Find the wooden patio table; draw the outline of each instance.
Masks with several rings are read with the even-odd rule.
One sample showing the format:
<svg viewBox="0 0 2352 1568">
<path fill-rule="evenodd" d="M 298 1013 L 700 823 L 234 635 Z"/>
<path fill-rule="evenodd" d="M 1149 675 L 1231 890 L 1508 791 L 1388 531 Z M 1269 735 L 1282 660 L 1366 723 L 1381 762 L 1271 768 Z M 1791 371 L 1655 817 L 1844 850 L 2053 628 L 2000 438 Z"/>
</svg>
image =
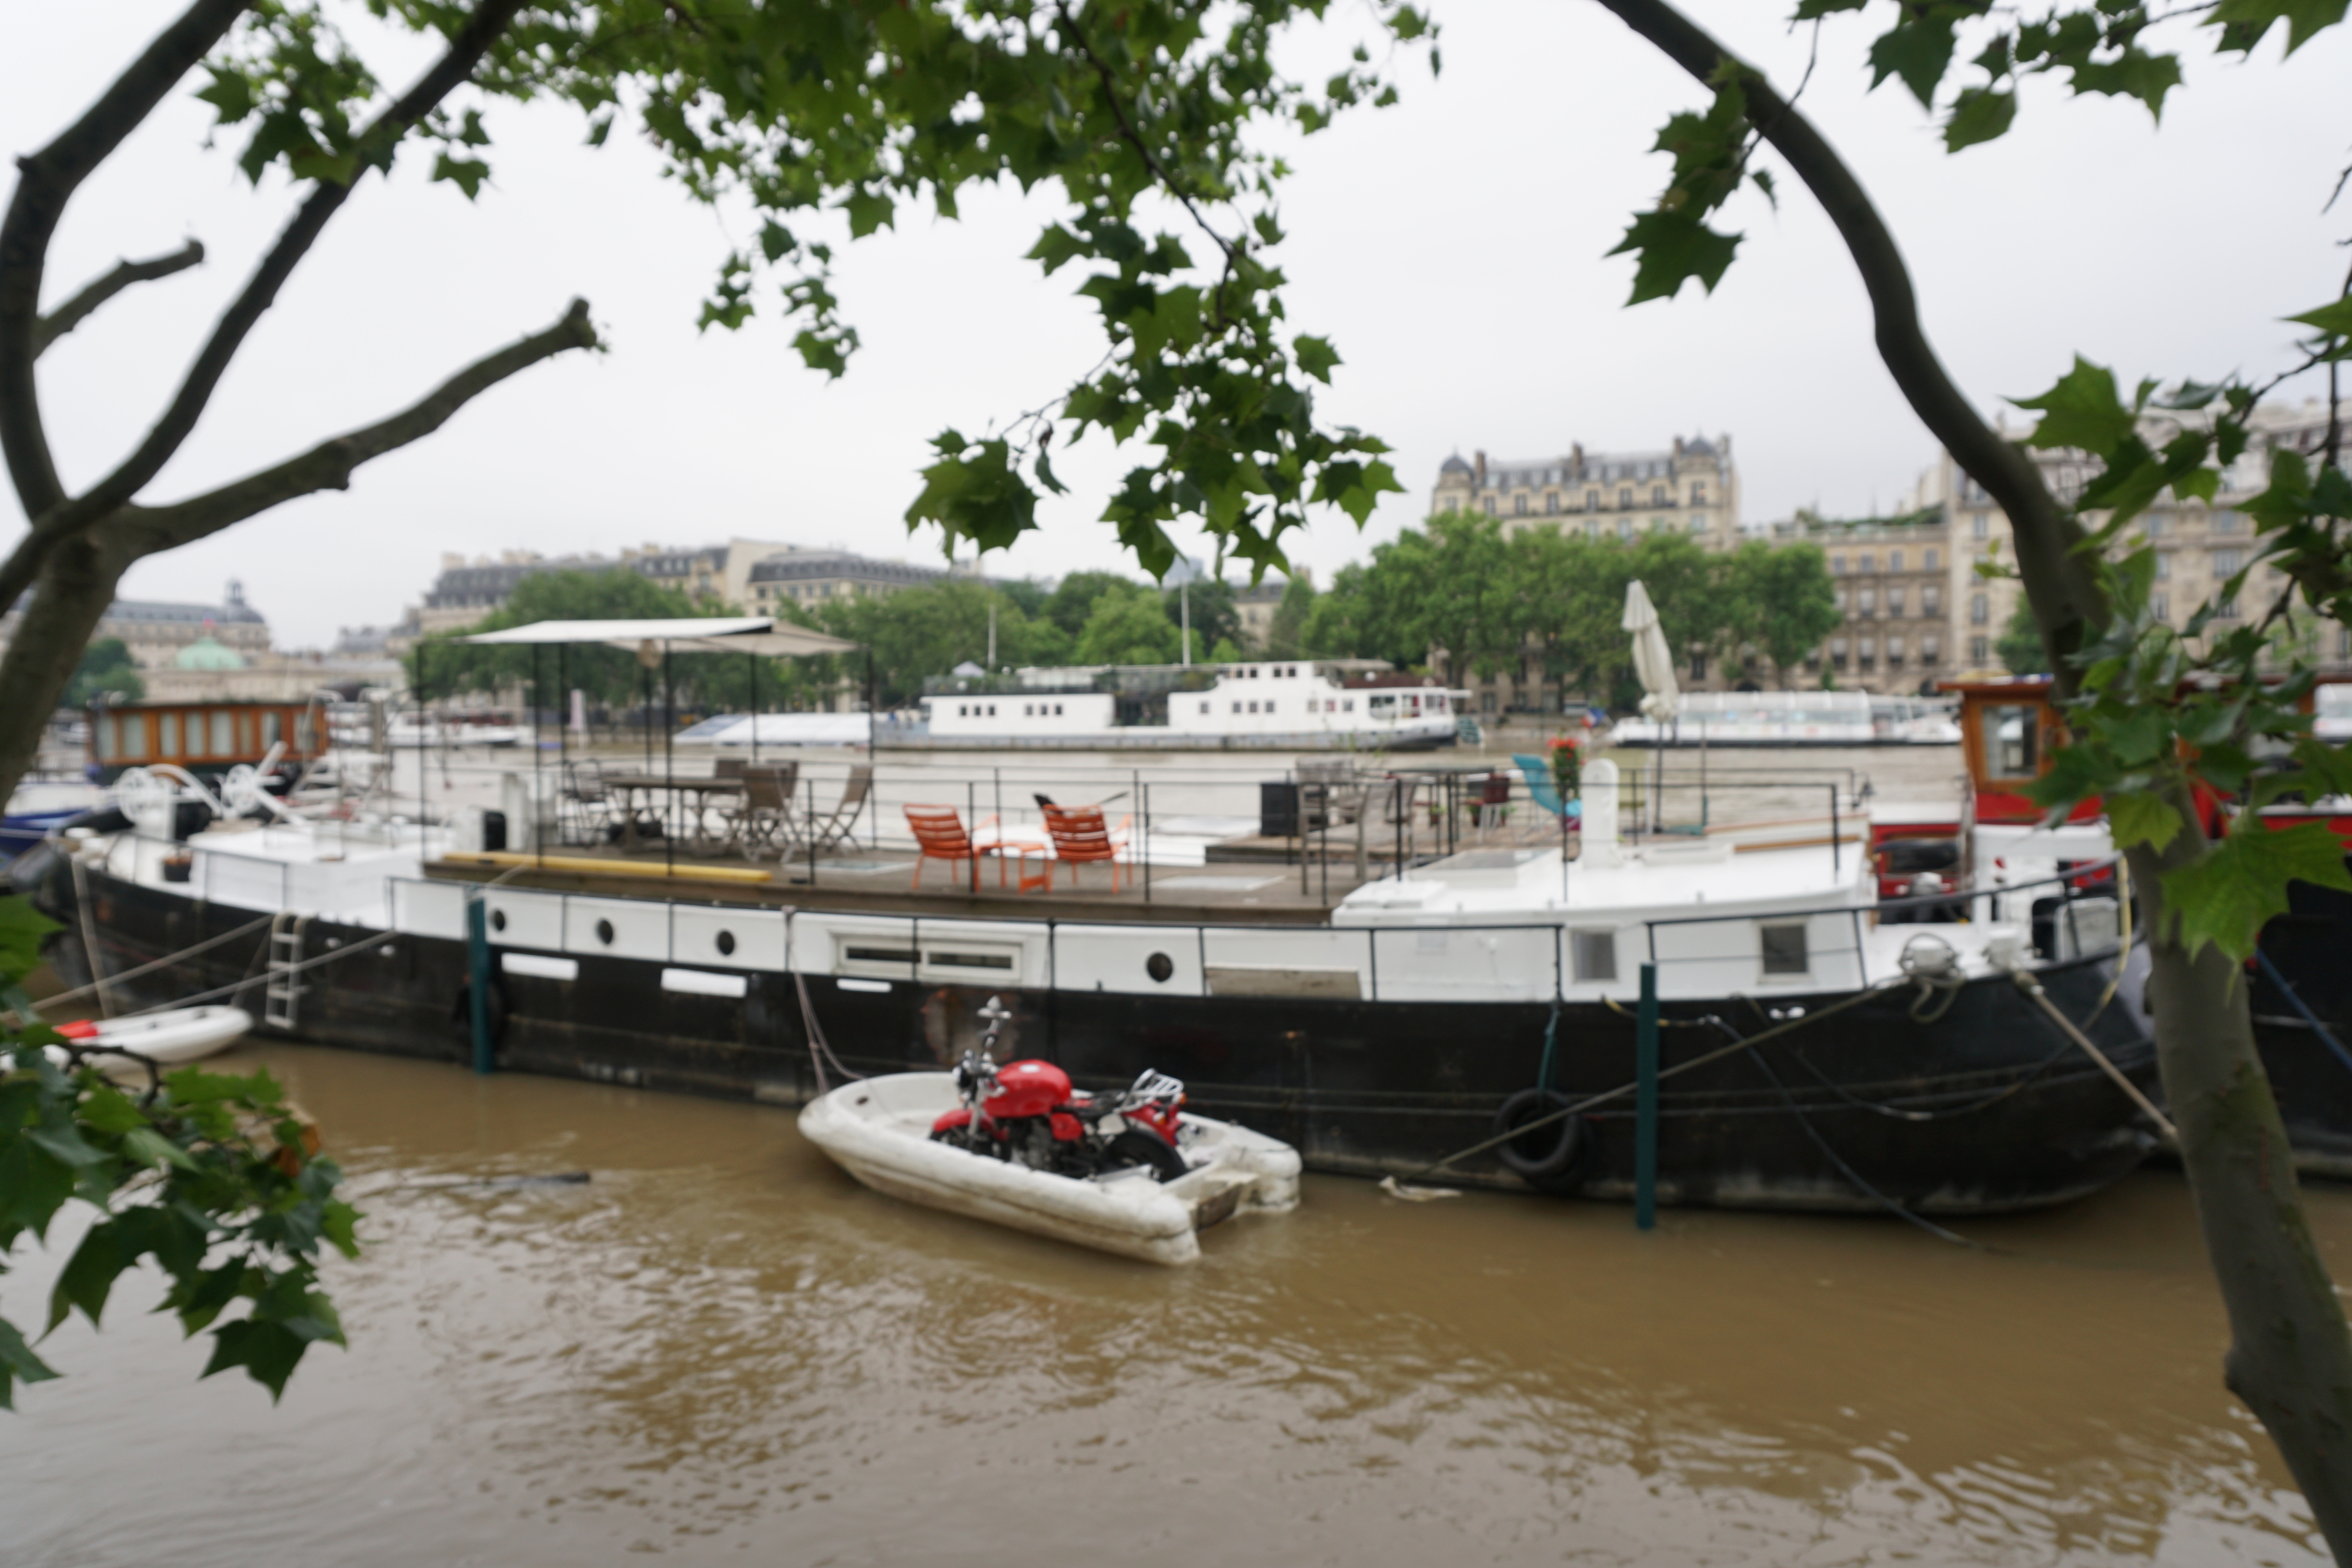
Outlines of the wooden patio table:
<svg viewBox="0 0 2352 1568">
<path fill-rule="evenodd" d="M 637 799 L 641 793 L 650 800 L 663 792 L 694 796 L 694 810 L 688 835 L 689 853 L 716 855 L 724 853 L 733 845 L 733 831 L 713 837 L 704 826 L 714 796 L 740 796 L 743 790 L 742 779 L 705 776 L 667 777 L 657 774 L 605 772 L 603 777 L 608 789 L 618 791 L 623 799 L 624 821 L 621 846 L 627 852 L 639 847 Z"/>
</svg>

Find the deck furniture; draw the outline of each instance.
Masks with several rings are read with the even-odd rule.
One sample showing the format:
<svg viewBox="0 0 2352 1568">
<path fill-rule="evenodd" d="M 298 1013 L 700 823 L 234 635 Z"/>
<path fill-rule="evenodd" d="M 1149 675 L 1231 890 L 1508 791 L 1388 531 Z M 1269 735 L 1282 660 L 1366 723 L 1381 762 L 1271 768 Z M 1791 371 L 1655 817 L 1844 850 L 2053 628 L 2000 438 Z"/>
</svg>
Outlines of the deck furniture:
<svg viewBox="0 0 2352 1568">
<path fill-rule="evenodd" d="M 857 818 L 862 814 L 872 789 L 874 769 L 871 764 L 854 764 L 843 787 L 841 797 L 830 815 L 818 819 L 813 811 L 804 824 L 803 844 L 819 853 L 848 841 Z"/>
<path fill-rule="evenodd" d="M 696 852 L 720 853 L 726 846 L 726 838 L 709 833 L 707 821 L 712 797 L 738 797 L 745 788 L 745 780 L 705 776 L 671 776 L 640 773 L 611 773 L 604 776 L 605 789 L 618 795 L 623 802 L 621 848 L 634 852 L 644 835 L 640 824 L 647 821 L 665 821 L 671 805 L 690 798 L 694 804 L 687 810 L 688 842 Z"/>
<path fill-rule="evenodd" d="M 1067 864 L 1072 868 L 1074 886 L 1077 885 L 1077 867 L 1087 862 L 1106 862 L 1110 868 L 1111 892 L 1118 893 L 1119 878 L 1119 853 L 1127 847 L 1124 836 L 1114 837 L 1099 807 L 1041 807 L 1054 852 L 1054 865 Z M 1122 819 L 1118 831 L 1122 836 L 1132 820 L 1131 816 Z M 1053 867 L 1049 866 L 1045 885 L 1051 888 Z"/>
<path fill-rule="evenodd" d="M 793 836 L 793 795 L 800 766 L 796 762 L 746 768 L 741 777 L 742 796 L 730 816 L 728 845 L 749 861 L 788 849 Z"/>
<path fill-rule="evenodd" d="M 1554 776 L 1548 758 L 1522 754 L 1514 754 L 1513 760 L 1520 768 L 1530 797 L 1538 808 L 1563 822 L 1563 831 L 1568 821 L 1580 819 L 1581 801 L 1563 802 L 1559 795 Z"/>
<path fill-rule="evenodd" d="M 1000 886 L 1004 885 L 1004 872 L 1000 845 L 974 843 L 954 807 L 910 804 L 902 809 L 918 842 L 919 856 L 909 889 L 919 888 L 924 867 L 931 858 L 954 862 L 971 862 L 971 881 L 977 887 L 977 860 L 983 856 L 999 856 Z M 996 821 L 992 816 L 979 825 L 987 827 Z"/>
<path fill-rule="evenodd" d="M 615 803 L 607 788 L 600 765 L 592 758 L 567 764 L 567 775 L 558 801 L 559 831 L 568 843 L 572 841 L 564 822 L 567 817 L 582 830 L 583 835 L 599 834 L 614 820 Z"/>
<path fill-rule="evenodd" d="M 1301 790 L 1301 831 L 1316 831 L 1357 821 L 1363 810 L 1365 787 L 1349 760 L 1326 758 L 1299 758 L 1294 768 Z"/>
</svg>

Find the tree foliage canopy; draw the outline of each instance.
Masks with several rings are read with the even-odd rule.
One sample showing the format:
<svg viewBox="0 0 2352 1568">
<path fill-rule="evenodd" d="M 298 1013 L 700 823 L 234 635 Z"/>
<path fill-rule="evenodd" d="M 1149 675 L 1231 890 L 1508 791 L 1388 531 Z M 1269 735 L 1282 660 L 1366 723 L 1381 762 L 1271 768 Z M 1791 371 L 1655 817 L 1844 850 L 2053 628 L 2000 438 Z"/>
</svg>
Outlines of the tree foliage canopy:
<svg viewBox="0 0 2352 1568">
<path fill-rule="evenodd" d="M 163 1302 L 190 1335 L 209 1330 L 214 1345 L 203 1376 L 240 1366 L 278 1396 L 311 1344 L 344 1341 L 331 1300 L 318 1287 L 317 1262 L 326 1248 L 356 1257 L 356 1212 L 335 1195 L 341 1173 L 331 1160 L 317 1156 L 305 1129 L 268 1073 L 230 1077 L 188 1067 L 122 1087 L 90 1064 L 85 1043 L 68 1041 L 44 1024 L 19 985 L 37 961 L 41 940 L 57 928 L 21 897 L 0 899 L 0 1277 L 21 1238 L 42 1239 L 70 1205 L 98 1211 L 59 1273 L 48 1304 L 44 1333 L 79 1310 L 95 1326 L 121 1277 L 150 1261 L 168 1281 Z M 15 1387 L 58 1376 L 10 1321 L 0 1317 L 0 1408 L 13 1408 Z"/>
<path fill-rule="evenodd" d="M 125 643 L 118 637 L 95 640 L 86 649 L 58 706 L 80 710 L 102 694 L 113 700 L 138 701 L 145 695 L 145 686 Z"/>
</svg>

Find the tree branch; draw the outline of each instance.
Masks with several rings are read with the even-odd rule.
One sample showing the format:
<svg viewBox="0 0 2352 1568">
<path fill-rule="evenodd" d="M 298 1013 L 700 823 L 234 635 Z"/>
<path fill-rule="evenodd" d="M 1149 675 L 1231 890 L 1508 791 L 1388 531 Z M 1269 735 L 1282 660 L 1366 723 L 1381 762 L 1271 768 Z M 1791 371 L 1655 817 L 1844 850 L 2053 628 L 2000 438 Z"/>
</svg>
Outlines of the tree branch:
<svg viewBox="0 0 2352 1568">
<path fill-rule="evenodd" d="M 2032 459 L 1989 426 L 1948 376 L 1919 323 L 1916 294 L 1897 246 L 1856 178 L 1805 117 L 1773 90 L 1758 71 L 1737 59 L 1664 0 L 1600 0 L 1601 4 L 1703 84 L 1712 85 L 1720 67 L 1736 70 L 1747 102 L 1747 117 L 1811 190 L 1841 233 L 1874 305 L 1877 350 L 1915 412 L 1968 475 L 1982 486 L 2011 518 L 2019 559 L 2060 693 L 2072 693 L 2076 671 L 2064 656 L 2080 644 L 2086 630 L 2106 620 L 2105 597 L 2090 562 L 2074 549 L 2084 538 L 2079 526 L 2052 495 Z"/>
<path fill-rule="evenodd" d="M 293 498 L 328 489 L 346 489 L 358 466 L 431 435 L 468 402 L 511 376 L 565 351 L 600 347 L 585 299 L 574 299 L 559 322 L 467 367 L 413 406 L 379 423 L 327 440 L 300 455 L 206 493 L 161 507 L 139 507 L 124 516 L 146 554 L 192 542 Z"/>
<path fill-rule="evenodd" d="M 33 337 L 33 354 L 37 359 L 59 338 L 69 332 L 102 305 L 133 283 L 155 280 L 201 264 L 205 255 L 203 244 L 192 238 L 180 251 L 142 262 L 120 261 L 115 268 L 91 283 L 49 314 L 37 318 Z"/>
<path fill-rule="evenodd" d="M 79 497 L 26 507 L 32 524 L 0 570 L 0 604 L 11 603 L 29 586 L 55 545 L 128 504 L 183 446 L 245 339 L 273 303 L 280 287 L 353 190 L 367 168 L 387 162 L 399 139 L 463 82 L 524 4 L 524 0 L 485 0 L 440 59 L 414 87 L 363 129 L 354 141 L 355 172 L 349 183 L 320 183 L 311 193 L 241 292 L 224 313 L 175 395 L 144 441 L 114 472 Z M 0 410 L 5 410 L 5 387 L 0 384 Z"/>
<path fill-rule="evenodd" d="M 5 219 L 0 219 L 0 449 L 27 517 L 37 517 L 66 499 L 40 418 L 33 366 L 38 353 L 39 299 L 47 249 L 65 205 L 75 191 L 227 32 L 248 7 L 247 0 L 196 0 L 114 82 L 83 117 L 43 149 L 18 161 L 19 179 Z M 12 591 L 0 603 L 14 602 Z"/>
</svg>

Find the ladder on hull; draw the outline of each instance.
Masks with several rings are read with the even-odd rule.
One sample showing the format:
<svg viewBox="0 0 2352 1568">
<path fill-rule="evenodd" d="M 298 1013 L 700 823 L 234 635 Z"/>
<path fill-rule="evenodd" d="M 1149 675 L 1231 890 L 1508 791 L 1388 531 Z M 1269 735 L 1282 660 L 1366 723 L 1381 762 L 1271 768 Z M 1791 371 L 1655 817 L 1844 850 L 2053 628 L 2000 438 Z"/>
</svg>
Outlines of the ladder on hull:
<svg viewBox="0 0 2352 1568">
<path fill-rule="evenodd" d="M 299 977 L 310 916 L 280 910 L 273 919 L 268 940 L 268 961 L 265 976 L 264 1024 L 290 1032 L 298 1027 L 299 998 L 305 988 Z"/>
</svg>

